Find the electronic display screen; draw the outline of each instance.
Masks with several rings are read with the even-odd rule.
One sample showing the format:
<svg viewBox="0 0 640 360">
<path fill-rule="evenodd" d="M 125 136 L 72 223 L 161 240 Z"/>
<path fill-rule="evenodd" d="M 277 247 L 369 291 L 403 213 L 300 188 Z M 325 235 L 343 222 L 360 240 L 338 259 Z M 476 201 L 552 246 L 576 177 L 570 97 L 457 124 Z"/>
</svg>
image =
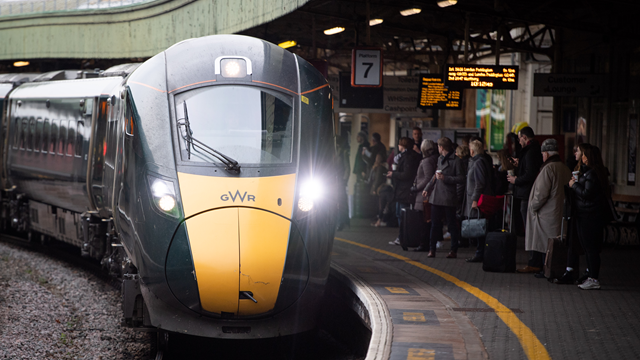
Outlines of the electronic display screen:
<svg viewBox="0 0 640 360">
<path fill-rule="evenodd" d="M 451 89 L 446 87 L 442 79 L 442 75 L 438 74 L 430 74 L 428 75 L 421 75 L 420 78 L 418 101 L 417 107 L 425 109 L 461 109 L 462 92 L 458 89 Z"/>
<path fill-rule="evenodd" d="M 445 65 L 445 86 L 455 86 L 458 88 L 478 88 L 495 89 L 516 90 L 518 87 L 518 66 L 482 65 Z"/>
</svg>

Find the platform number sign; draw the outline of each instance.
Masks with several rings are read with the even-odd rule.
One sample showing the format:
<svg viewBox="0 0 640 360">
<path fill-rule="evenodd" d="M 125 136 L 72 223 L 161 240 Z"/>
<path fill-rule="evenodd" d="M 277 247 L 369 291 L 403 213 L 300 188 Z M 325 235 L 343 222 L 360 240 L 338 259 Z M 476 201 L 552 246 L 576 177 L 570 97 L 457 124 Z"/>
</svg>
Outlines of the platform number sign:
<svg viewBox="0 0 640 360">
<path fill-rule="evenodd" d="M 378 48 L 357 48 L 352 50 L 352 62 L 351 85 L 353 87 L 382 87 L 382 67 L 383 63 L 382 54 L 382 50 Z"/>
</svg>

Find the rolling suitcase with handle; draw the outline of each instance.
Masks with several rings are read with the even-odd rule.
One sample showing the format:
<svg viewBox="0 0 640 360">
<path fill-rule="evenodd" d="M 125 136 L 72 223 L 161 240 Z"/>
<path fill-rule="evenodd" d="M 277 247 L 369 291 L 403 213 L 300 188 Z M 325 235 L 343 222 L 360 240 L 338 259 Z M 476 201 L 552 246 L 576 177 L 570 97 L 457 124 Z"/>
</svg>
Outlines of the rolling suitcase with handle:
<svg viewBox="0 0 640 360">
<path fill-rule="evenodd" d="M 401 215 L 402 221 L 400 235 L 400 244 L 403 250 L 407 251 L 409 247 L 416 247 L 420 246 L 424 225 L 424 216 L 422 211 L 406 208 L 401 210 Z"/>
<path fill-rule="evenodd" d="M 483 270 L 489 272 L 515 272 L 516 268 L 516 235 L 512 233 L 512 227 L 513 199 L 511 195 L 511 207 L 509 213 L 510 219 L 508 232 L 505 228 L 505 217 L 507 210 L 507 201 L 509 196 L 505 194 L 504 201 L 502 221 L 502 226 L 501 230 L 487 233 L 485 245 L 483 264 Z"/>
<path fill-rule="evenodd" d="M 564 223 L 565 219 L 563 216 L 561 228 L 561 236 L 554 238 L 549 238 L 544 266 L 544 274 L 547 279 L 559 278 L 564 272 L 567 266 L 568 248 L 564 234 Z"/>
</svg>

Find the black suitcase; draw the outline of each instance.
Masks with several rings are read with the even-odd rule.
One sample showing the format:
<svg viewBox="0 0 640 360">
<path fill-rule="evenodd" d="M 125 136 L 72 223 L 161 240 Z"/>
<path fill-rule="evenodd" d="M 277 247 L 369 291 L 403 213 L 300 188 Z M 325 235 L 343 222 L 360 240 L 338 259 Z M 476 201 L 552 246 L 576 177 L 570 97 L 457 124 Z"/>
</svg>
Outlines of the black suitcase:
<svg viewBox="0 0 640 360">
<path fill-rule="evenodd" d="M 503 221 L 501 230 L 493 232 L 489 232 L 486 237 L 483 264 L 483 270 L 489 272 L 515 272 L 516 268 L 516 248 L 517 238 L 512 232 L 513 197 L 511 200 L 511 206 L 509 226 L 510 230 L 506 231 L 504 219 L 507 208 L 506 203 L 509 196 L 505 195 L 505 206 L 503 206 Z"/>
<path fill-rule="evenodd" d="M 544 266 L 544 274 L 547 279 L 551 279 L 558 278 L 562 276 L 567 266 L 568 248 L 564 234 L 564 223 L 565 219 L 563 216 L 561 228 L 561 236 L 554 238 L 549 238 Z"/>
<path fill-rule="evenodd" d="M 402 221 L 400 235 L 400 244 L 403 250 L 407 251 L 409 247 L 416 247 L 420 246 L 422 234 L 424 226 L 424 216 L 422 211 L 406 208 L 401 210 L 401 215 Z"/>
</svg>

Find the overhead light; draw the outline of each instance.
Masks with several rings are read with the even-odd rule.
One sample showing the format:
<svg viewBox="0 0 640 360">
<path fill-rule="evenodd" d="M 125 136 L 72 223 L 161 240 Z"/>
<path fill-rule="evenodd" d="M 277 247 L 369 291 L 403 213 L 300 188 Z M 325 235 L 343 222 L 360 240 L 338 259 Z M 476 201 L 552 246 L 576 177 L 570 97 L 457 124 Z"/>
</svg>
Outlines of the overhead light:
<svg viewBox="0 0 640 360">
<path fill-rule="evenodd" d="M 335 27 L 333 28 L 329 28 L 331 29 L 324 30 L 324 34 L 327 35 L 332 35 L 337 34 L 344 31 L 346 29 L 343 27 Z"/>
<path fill-rule="evenodd" d="M 295 40 L 288 40 L 290 41 L 285 41 L 278 44 L 278 46 L 284 48 L 284 49 L 292 47 L 298 44 L 297 43 Z"/>
<path fill-rule="evenodd" d="M 409 9 L 401 10 L 400 13 L 403 16 L 408 16 L 418 14 L 422 11 L 421 10 L 420 8 L 411 8 Z"/>
<path fill-rule="evenodd" d="M 457 4 L 457 0 L 442 0 L 438 2 L 437 5 L 442 8 L 450 6 Z"/>
<path fill-rule="evenodd" d="M 373 26 L 378 25 L 382 23 L 383 23 L 383 19 L 371 19 L 369 22 L 369 26 Z"/>
<path fill-rule="evenodd" d="M 27 61 L 16 61 L 18 62 L 14 62 L 13 65 L 15 67 L 19 67 L 28 66 L 30 63 Z"/>
</svg>

